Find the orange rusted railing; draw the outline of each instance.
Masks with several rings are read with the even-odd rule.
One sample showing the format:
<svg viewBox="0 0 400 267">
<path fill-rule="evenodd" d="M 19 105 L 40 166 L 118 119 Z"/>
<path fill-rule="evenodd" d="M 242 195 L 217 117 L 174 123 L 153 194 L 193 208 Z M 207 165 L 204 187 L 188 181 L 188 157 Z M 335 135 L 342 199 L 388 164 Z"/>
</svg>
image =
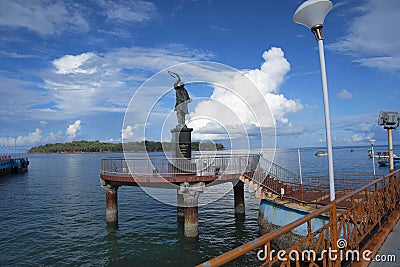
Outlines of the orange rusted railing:
<svg viewBox="0 0 400 267">
<path fill-rule="evenodd" d="M 367 251 L 368 246 L 373 243 L 373 238 L 393 214 L 398 214 L 399 210 L 400 190 L 400 170 L 372 181 L 357 190 L 347 194 L 309 214 L 293 222 L 230 251 L 199 265 L 205 267 L 220 266 L 240 257 L 248 252 L 259 248 L 263 249 L 261 266 L 272 266 L 277 264 L 281 266 L 300 266 L 300 262 L 309 266 L 339 266 L 343 264 L 364 260 L 372 259 L 376 251 Z M 300 226 L 307 226 L 307 235 L 288 247 L 273 250 L 271 243 L 278 238 L 293 232 Z M 313 221 L 322 215 L 331 215 L 329 221 L 319 229 L 312 230 Z M 338 210 L 335 222 L 332 215 L 336 212 L 336 205 L 346 209 Z"/>
<path fill-rule="evenodd" d="M 244 173 L 244 179 L 262 189 L 267 193 L 271 193 L 295 202 L 306 204 L 325 205 L 329 203 L 329 177 L 305 178 L 304 177 L 301 184 L 298 177 L 293 173 L 279 166 L 272 166 L 271 163 L 263 158 L 260 158 L 258 167 L 252 171 Z M 340 197 L 347 193 L 352 192 L 368 184 L 376 179 L 382 178 L 384 175 L 356 174 L 344 174 L 346 175 L 337 174 L 335 177 L 335 186 L 336 196 Z"/>
</svg>

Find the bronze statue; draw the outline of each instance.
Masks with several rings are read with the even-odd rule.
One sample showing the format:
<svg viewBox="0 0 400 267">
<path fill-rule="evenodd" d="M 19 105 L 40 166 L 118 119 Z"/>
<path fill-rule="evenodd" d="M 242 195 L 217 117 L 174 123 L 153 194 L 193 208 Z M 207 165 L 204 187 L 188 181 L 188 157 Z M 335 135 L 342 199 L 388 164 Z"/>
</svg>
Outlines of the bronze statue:
<svg viewBox="0 0 400 267">
<path fill-rule="evenodd" d="M 186 127 L 185 121 L 185 117 L 188 112 L 188 105 L 191 101 L 191 100 L 187 91 L 184 86 L 184 84 L 181 80 L 179 75 L 176 73 L 169 71 L 167 72 L 173 77 L 177 79 L 175 83 L 174 84 L 174 88 L 176 92 L 176 100 L 175 109 L 177 117 L 178 122 L 178 126 L 182 127 Z"/>
</svg>

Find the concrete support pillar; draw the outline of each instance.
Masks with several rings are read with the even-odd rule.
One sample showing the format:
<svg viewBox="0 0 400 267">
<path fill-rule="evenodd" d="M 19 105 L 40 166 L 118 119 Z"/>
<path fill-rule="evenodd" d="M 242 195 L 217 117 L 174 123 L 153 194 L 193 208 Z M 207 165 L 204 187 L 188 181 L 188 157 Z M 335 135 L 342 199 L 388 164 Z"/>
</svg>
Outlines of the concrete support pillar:
<svg viewBox="0 0 400 267">
<path fill-rule="evenodd" d="M 117 227 L 118 225 L 118 204 L 117 200 L 118 198 L 117 194 L 118 186 L 114 186 L 107 184 L 101 186 L 106 190 L 106 223 L 108 227 Z"/>
<path fill-rule="evenodd" d="M 179 190 L 177 190 L 177 214 L 178 222 L 180 222 L 184 220 L 184 199 L 183 195 L 179 193 Z"/>
<path fill-rule="evenodd" d="M 179 194 L 183 195 L 184 205 L 184 233 L 185 237 L 198 237 L 198 198 L 201 192 L 203 192 L 205 186 L 202 182 L 195 184 L 190 185 L 190 184 L 186 182 L 180 185 Z"/>
<path fill-rule="evenodd" d="M 236 214 L 244 214 L 245 212 L 244 192 L 244 184 L 243 182 L 239 180 L 233 187 L 234 191 L 234 209 Z"/>
</svg>

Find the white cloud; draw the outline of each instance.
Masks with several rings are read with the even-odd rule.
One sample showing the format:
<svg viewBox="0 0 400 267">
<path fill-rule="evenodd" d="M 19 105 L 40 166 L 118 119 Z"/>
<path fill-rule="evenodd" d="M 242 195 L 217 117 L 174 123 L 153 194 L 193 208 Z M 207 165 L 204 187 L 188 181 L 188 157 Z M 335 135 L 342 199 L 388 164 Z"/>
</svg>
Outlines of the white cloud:
<svg viewBox="0 0 400 267">
<path fill-rule="evenodd" d="M 375 57 L 365 58 L 354 60 L 354 62 L 356 62 L 363 66 L 381 69 L 390 71 L 392 70 L 396 70 L 400 69 L 400 55 L 398 58 L 397 56 L 389 57 L 381 56 L 383 57 Z"/>
<path fill-rule="evenodd" d="M 144 135 L 144 129 L 145 125 L 143 124 L 137 124 L 133 126 L 129 125 L 124 129 L 122 129 L 122 136 L 121 134 L 124 143 L 126 142 L 141 141 L 145 140 Z"/>
<path fill-rule="evenodd" d="M 400 2 L 397 0 L 369 0 L 364 2 L 362 6 L 354 10 L 354 20 L 348 23 L 349 27 L 346 35 L 337 42 L 327 46 L 329 48 L 355 57 L 355 61 L 365 66 L 388 70 L 400 69 L 400 50 L 397 48 L 400 47 L 400 28 L 392 25 L 400 25 Z"/>
<path fill-rule="evenodd" d="M 305 131 L 305 127 L 301 125 L 297 126 L 293 125 L 293 123 L 289 123 L 286 125 L 284 125 L 277 128 L 277 135 L 280 136 L 296 135 L 300 135 L 304 133 Z"/>
<path fill-rule="evenodd" d="M 359 132 L 365 133 L 369 133 L 372 132 L 373 128 L 377 125 L 374 123 L 368 123 L 362 122 L 364 123 L 360 123 L 356 125 L 356 130 Z"/>
<path fill-rule="evenodd" d="M 62 1 L 48 3 L 47 1 L 35 1 L 13 0 L 1 0 L 0 19 L 0 25 L 4 27 L 21 28 L 26 28 L 42 36 L 46 36 L 60 33 L 65 30 L 76 30 L 85 32 L 88 31 L 89 27 L 87 22 L 80 13 L 80 9 L 76 8 L 77 5 L 67 5 Z"/>
<path fill-rule="evenodd" d="M 87 68 L 85 69 L 79 68 L 86 63 L 87 64 L 90 59 L 95 56 L 93 53 L 82 53 L 84 54 L 76 55 L 77 56 L 70 55 L 66 55 L 61 58 L 57 59 L 52 62 L 55 68 L 57 69 L 55 73 L 60 74 L 92 74 L 96 72 L 96 68 Z"/>
<path fill-rule="evenodd" d="M 15 145 L 18 147 L 29 147 L 41 145 L 47 143 L 51 143 L 62 142 L 64 137 L 62 132 L 58 132 L 56 133 L 52 132 L 48 135 L 47 136 L 43 135 L 43 133 L 41 129 L 37 128 L 32 132 L 31 132 L 26 135 L 25 136 L 21 135 L 17 137 L 0 137 L 0 144 L 3 145 L 5 144 L 6 146 L 11 148 Z"/>
<path fill-rule="evenodd" d="M 40 124 L 42 127 L 46 125 L 47 123 L 47 121 L 43 120 L 42 121 L 41 119 Z"/>
<path fill-rule="evenodd" d="M 76 137 L 77 133 L 81 128 L 81 122 L 80 120 L 76 120 L 73 124 L 70 124 L 66 130 L 66 135 L 68 135 L 68 137 L 72 139 Z"/>
<path fill-rule="evenodd" d="M 142 23 L 150 20 L 153 16 L 156 10 L 156 8 L 154 4 L 150 2 L 142 1 L 126 1 L 118 3 L 118 1 L 104 1 L 103 6 L 106 11 L 108 20 L 113 20 L 119 22 Z"/>
<path fill-rule="evenodd" d="M 288 114 L 300 111 L 303 107 L 299 100 L 295 100 L 287 99 L 283 94 L 279 94 L 279 88 L 283 82 L 287 73 L 290 69 L 290 65 L 284 56 L 283 50 L 274 47 L 263 53 L 264 62 L 259 69 L 249 70 L 243 71 L 244 75 L 235 75 L 232 79 L 230 88 L 228 89 L 215 86 L 213 93 L 209 100 L 199 102 L 190 115 L 191 119 L 198 117 L 212 118 L 217 121 L 198 120 L 192 121 L 189 125 L 201 133 L 204 127 L 211 134 L 222 126 L 226 128 L 226 132 L 230 133 L 232 139 L 232 132 L 238 134 L 238 125 L 242 125 L 239 136 L 248 135 L 252 127 L 274 127 L 275 121 L 285 124 L 289 122 L 287 116 Z M 261 119 L 258 115 L 263 113 L 258 111 L 263 107 L 265 107 L 267 103 L 272 113 L 272 117 L 268 113 L 264 113 Z M 252 91 L 248 84 L 251 80 L 258 89 Z M 210 136 L 200 135 L 198 139 L 205 139 L 210 138 Z M 227 139 L 227 133 L 220 133 L 226 137 Z M 219 135 L 218 140 L 224 137 Z"/>
<path fill-rule="evenodd" d="M 337 92 L 337 96 L 343 99 L 351 99 L 353 97 L 352 93 L 345 89 L 342 89 L 338 94 Z"/>
<path fill-rule="evenodd" d="M 351 139 L 351 141 L 356 142 L 365 142 L 369 140 L 373 137 L 373 134 L 361 134 L 363 135 L 358 134 L 354 134 Z"/>
<path fill-rule="evenodd" d="M 42 86 L 49 90 L 49 94 L 54 96 L 53 101 L 56 102 L 56 107 L 68 118 L 99 112 L 113 112 L 124 113 L 133 92 L 132 89 L 136 88 L 149 76 L 155 72 L 167 67 L 183 62 L 210 59 L 213 55 L 206 51 L 189 49 L 182 45 L 172 44 L 164 47 L 154 48 L 131 47 L 133 48 L 120 48 L 101 55 L 93 53 L 86 53 L 75 55 L 67 55 L 53 61 L 52 63 L 56 68 L 55 72 L 45 74 L 43 78 L 46 83 Z"/>
</svg>

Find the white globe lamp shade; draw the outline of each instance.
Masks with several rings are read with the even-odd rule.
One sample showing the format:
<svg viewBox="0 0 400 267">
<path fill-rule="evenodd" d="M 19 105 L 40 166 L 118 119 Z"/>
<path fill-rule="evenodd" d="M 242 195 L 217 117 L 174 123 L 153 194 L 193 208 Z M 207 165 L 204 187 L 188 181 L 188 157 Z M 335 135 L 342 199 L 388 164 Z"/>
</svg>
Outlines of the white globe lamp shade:
<svg viewBox="0 0 400 267">
<path fill-rule="evenodd" d="M 374 146 L 374 145 L 376 141 L 377 140 L 371 139 L 369 141 L 372 146 Z"/>
<path fill-rule="evenodd" d="M 293 22 L 304 25 L 311 29 L 312 29 L 316 26 L 322 26 L 324 22 L 326 16 L 329 12 L 333 6 L 332 2 L 328 0 L 308 0 L 298 7 L 294 14 L 293 18 Z"/>
</svg>

